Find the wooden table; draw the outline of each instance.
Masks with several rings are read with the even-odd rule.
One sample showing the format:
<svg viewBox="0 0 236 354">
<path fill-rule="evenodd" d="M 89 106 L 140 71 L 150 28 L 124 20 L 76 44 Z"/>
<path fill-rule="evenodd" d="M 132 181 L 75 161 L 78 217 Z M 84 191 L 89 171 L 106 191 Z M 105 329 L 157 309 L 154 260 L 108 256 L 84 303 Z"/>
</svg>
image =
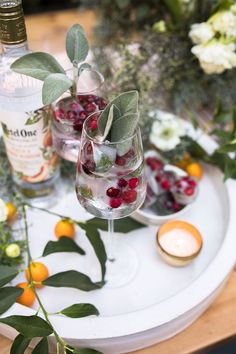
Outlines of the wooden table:
<svg viewBox="0 0 236 354">
<path fill-rule="evenodd" d="M 193 352 L 204 348 L 236 334 L 236 272 L 233 271 L 223 292 L 209 309 L 191 326 L 183 332 L 168 340 L 154 346 L 134 352 L 133 354 L 189 354 Z M 94 12 L 90 11 L 81 12 L 74 10 L 69 10 L 58 13 L 54 13 L 30 16 L 26 20 L 28 34 L 30 45 L 33 50 L 42 50 L 52 52 L 63 52 L 65 35 L 68 28 L 75 23 L 79 23 L 84 27 L 86 32 L 90 39 L 92 38 L 91 31 L 96 19 Z M 11 341 L 5 338 L 0 335 L 0 354 L 10 354 Z"/>
</svg>

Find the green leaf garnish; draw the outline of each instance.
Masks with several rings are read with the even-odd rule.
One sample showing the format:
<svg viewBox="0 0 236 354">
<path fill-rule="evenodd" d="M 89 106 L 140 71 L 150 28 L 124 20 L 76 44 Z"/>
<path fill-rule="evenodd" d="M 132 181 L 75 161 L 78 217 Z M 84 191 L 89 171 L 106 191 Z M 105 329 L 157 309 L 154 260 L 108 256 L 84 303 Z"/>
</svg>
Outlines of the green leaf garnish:
<svg viewBox="0 0 236 354">
<path fill-rule="evenodd" d="M 44 81 L 42 95 L 43 102 L 46 106 L 47 105 L 59 98 L 62 94 L 72 87 L 73 83 L 71 79 L 70 79 L 64 74 L 50 74 Z"/>
<path fill-rule="evenodd" d="M 48 346 L 48 342 L 47 338 L 42 338 L 39 342 L 35 347 L 33 351 L 32 350 L 32 354 L 48 354 L 49 352 Z"/>
<path fill-rule="evenodd" d="M 75 304 L 68 307 L 57 313 L 60 313 L 68 317 L 73 318 L 80 318 L 89 316 L 94 315 L 98 316 L 99 314 L 99 312 L 95 306 L 91 304 L 87 303 L 82 303 L 78 304 Z"/>
<path fill-rule="evenodd" d="M 33 52 L 35 53 L 30 53 L 23 56 L 18 59 L 11 65 L 11 69 L 16 72 L 22 74 L 38 79 L 43 81 L 51 74 L 56 73 L 60 73 L 65 74 L 65 70 L 63 68 L 53 56 L 47 53 L 41 52 Z"/>
<path fill-rule="evenodd" d="M 15 338 L 15 339 L 11 347 L 10 354 L 24 354 L 31 340 L 31 339 L 26 338 L 20 334 Z"/>
<path fill-rule="evenodd" d="M 19 272 L 18 269 L 17 269 L 13 267 L 2 265 L 0 265 L 0 287 L 1 287 L 9 282 L 16 277 Z"/>
<path fill-rule="evenodd" d="M 4 287 L 0 289 L 0 315 L 2 314 L 10 308 L 16 301 L 18 297 L 22 294 L 24 290 L 22 288 L 12 287 Z"/>
<path fill-rule="evenodd" d="M 114 221 L 114 231 L 117 232 L 123 233 L 127 233 L 146 227 L 146 226 L 133 219 L 129 217 L 124 218 L 120 219 Z M 87 224 L 104 231 L 108 231 L 108 224 L 107 220 L 102 219 L 98 218 L 94 218 L 87 220 L 86 224 Z"/>
<path fill-rule="evenodd" d="M 22 335 L 27 338 L 41 337 L 45 337 L 50 335 L 53 331 L 52 327 L 44 320 L 40 317 L 34 315 L 32 316 L 22 316 L 15 315 L 4 318 L 0 318 L 0 323 L 3 323 L 10 326 L 14 328 Z"/>
<path fill-rule="evenodd" d="M 85 251 L 80 247 L 79 247 L 75 241 L 67 237 L 63 236 L 57 241 L 49 241 L 45 247 L 43 253 L 43 257 L 53 253 L 64 252 L 73 252 L 78 253 L 82 255 L 85 255 Z"/>
<path fill-rule="evenodd" d="M 69 58 L 72 63 L 77 65 L 81 62 L 85 60 L 88 54 L 89 46 L 88 47 L 88 42 L 83 29 L 79 24 L 76 24 L 71 27 L 67 33 L 66 42 L 66 51 Z"/>
<path fill-rule="evenodd" d="M 99 289 L 101 287 L 98 283 L 93 283 L 90 278 L 86 275 L 77 271 L 72 270 L 68 271 L 62 272 L 52 275 L 42 282 L 45 285 L 53 287 L 64 287 L 73 288 L 85 291 L 90 291 Z"/>
</svg>

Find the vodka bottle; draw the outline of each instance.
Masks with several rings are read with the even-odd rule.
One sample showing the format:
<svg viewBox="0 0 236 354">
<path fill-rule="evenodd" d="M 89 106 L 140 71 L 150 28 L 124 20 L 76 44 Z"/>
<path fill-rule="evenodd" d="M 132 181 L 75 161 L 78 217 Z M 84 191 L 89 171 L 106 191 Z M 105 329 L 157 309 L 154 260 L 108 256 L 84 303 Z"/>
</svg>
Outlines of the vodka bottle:
<svg viewBox="0 0 236 354">
<path fill-rule="evenodd" d="M 2 49 L 2 53 L 0 57 L 0 120 L 2 127 L 2 132 L 7 154 L 11 167 L 13 180 L 19 191 L 25 196 L 34 200 L 41 201 L 52 192 L 55 191 L 57 178 L 59 174 L 58 163 L 58 158 L 53 148 L 51 135 L 50 124 L 51 106 L 43 106 L 42 99 L 42 82 L 24 75 L 17 74 L 10 69 L 10 65 L 18 58 L 30 52 L 27 42 L 27 37 L 21 0 L 0 0 L 0 37 Z"/>
</svg>

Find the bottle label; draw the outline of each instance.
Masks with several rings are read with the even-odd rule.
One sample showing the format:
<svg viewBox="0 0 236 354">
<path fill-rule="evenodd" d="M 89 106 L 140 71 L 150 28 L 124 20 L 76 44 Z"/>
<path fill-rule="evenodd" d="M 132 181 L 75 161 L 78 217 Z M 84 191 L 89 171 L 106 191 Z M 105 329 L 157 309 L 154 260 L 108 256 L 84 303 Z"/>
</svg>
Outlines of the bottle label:
<svg viewBox="0 0 236 354">
<path fill-rule="evenodd" d="M 48 179 L 52 176 L 58 165 L 58 157 L 52 145 L 52 137 L 50 127 L 50 122 L 51 108 L 48 106 L 37 110 L 25 113 L 23 112 L 13 112 L 9 111 L 5 112 L 1 111 L 2 130 L 8 158 L 13 171 L 17 178 L 23 182 L 36 183 L 44 181 Z"/>
<path fill-rule="evenodd" d="M 19 44 L 27 40 L 26 29 L 25 25 L 23 9 L 21 4 L 17 5 L 13 2 L 8 1 L 3 1 L 0 5 L 0 38 L 2 43 L 11 45 L 12 44 Z"/>
</svg>

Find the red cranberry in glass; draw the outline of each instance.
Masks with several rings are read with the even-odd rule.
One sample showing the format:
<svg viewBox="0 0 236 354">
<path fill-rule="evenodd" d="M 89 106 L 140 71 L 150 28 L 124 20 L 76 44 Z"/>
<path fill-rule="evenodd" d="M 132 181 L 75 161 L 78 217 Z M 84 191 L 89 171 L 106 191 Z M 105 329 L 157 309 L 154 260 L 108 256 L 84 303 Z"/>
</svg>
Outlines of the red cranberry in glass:
<svg viewBox="0 0 236 354">
<path fill-rule="evenodd" d="M 82 131 L 84 120 L 78 119 L 78 121 L 77 119 L 73 125 L 74 130 L 79 131 L 79 132 Z"/>
<path fill-rule="evenodd" d="M 107 196 L 111 198 L 114 197 L 118 197 L 120 194 L 120 189 L 112 187 L 108 188 L 106 192 Z"/>
<path fill-rule="evenodd" d="M 107 102 L 103 99 L 100 99 L 99 103 L 98 101 L 97 103 L 100 110 L 102 110 L 107 106 Z"/>
<path fill-rule="evenodd" d="M 126 161 L 124 157 L 120 156 L 117 155 L 116 157 L 115 164 L 119 166 L 124 166 L 126 163 Z"/>
<path fill-rule="evenodd" d="M 84 120 L 86 119 L 88 115 L 86 111 L 85 113 L 84 109 L 83 111 L 80 111 L 79 115 L 79 119 L 80 117 L 83 121 Z"/>
<path fill-rule="evenodd" d="M 192 196 L 194 193 L 194 188 L 192 187 L 188 187 L 184 190 L 184 194 L 188 196 Z"/>
<path fill-rule="evenodd" d="M 59 109 L 54 111 L 55 117 L 60 119 L 64 118 L 64 113 L 65 115 L 64 110 L 60 109 Z"/>
<path fill-rule="evenodd" d="M 122 156 L 125 158 L 129 158 L 127 159 L 134 157 L 135 154 L 133 149 L 132 148 L 129 150 L 128 151 L 125 155 Z"/>
<path fill-rule="evenodd" d="M 181 210 L 181 205 L 179 203 L 175 202 L 173 204 L 173 208 L 176 212 L 177 211 Z"/>
<path fill-rule="evenodd" d="M 88 102 L 93 103 L 95 101 L 96 97 L 95 95 L 87 95 L 87 98 L 86 98 Z"/>
<path fill-rule="evenodd" d="M 122 203 L 122 201 L 123 203 L 122 198 L 113 198 L 109 200 L 109 203 L 110 207 L 114 208 L 118 208 Z"/>
<path fill-rule="evenodd" d="M 96 167 L 96 165 L 94 161 L 90 160 L 86 160 L 85 164 L 81 166 L 83 167 L 83 169 L 86 174 L 90 174 L 90 173 L 95 171 Z"/>
<path fill-rule="evenodd" d="M 169 189 L 171 185 L 168 179 L 163 179 L 161 182 L 161 187 L 166 190 L 168 190 Z"/>
<path fill-rule="evenodd" d="M 69 110 L 66 114 L 66 118 L 69 120 L 74 121 L 76 119 L 77 115 L 78 114 L 74 111 Z"/>
<path fill-rule="evenodd" d="M 123 201 L 128 204 L 130 204 L 134 202 L 136 200 L 137 196 L 137 191 L 133 189 L 128 189 L 130 190 L 127 190 L 123 192 L 121 198 L 122 196 Z"/>
<path fill-rule="evenodd" d="M 84 107 L 87 112 L 90 113 L 94 112 L 96 109 L 96 105 L 93 103 L 87 103 Z"/>
<path fill-rule="evenodd" d="M 131 178 L 128 182 L 129 188 L 134 189 L 138 186 L 139 182 L 139 178 Z"/>
<path fill-rule="evenodd" d="M 91 120 L 89 123 L 89 127 L 92 131 L 96 131 L 97 129 L 97 120 L 95 119 Z"/>
<path fill-rule="evenodd" d="M 122 178 L 118 180 L 118 186 L 121 188 L 125 188 L 126 187 L 128 183 L 125 179 Z"/>
<path fill-rule="evenodd" d="M 146 164 L 150 167 L 152 171 L 155 171 L 163 168 L 163 163 L 156 157 L 148 157 L 146 160 Z"/>
</svg>

